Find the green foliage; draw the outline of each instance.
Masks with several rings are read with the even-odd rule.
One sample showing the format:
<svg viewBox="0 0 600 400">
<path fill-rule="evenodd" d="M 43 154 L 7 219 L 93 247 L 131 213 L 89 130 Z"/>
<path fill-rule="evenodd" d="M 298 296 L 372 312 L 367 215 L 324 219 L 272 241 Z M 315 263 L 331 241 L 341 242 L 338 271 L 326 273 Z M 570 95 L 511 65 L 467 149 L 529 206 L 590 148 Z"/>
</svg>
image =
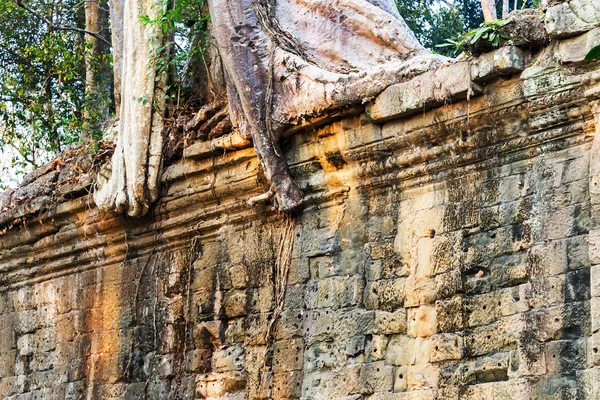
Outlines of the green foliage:
<svg viewBox="0 0 600 400">
<path fill-rule="evenodd" d="M 0 0 L 0 90 L 0 145 L 2 161 L 0 168 L 20 171 L 43 164 L 67 146 L 79 141 L 85 122 L 83 116 L 87 107 L 91 110 L 91 104 L 97 105 L 107 99 L 85 98 L 85 54 L 89 51 L 82 33 L 65 30 L 54 30 L 43 21 L 17 6 L 15 0 Z M 57 25 L 84 28 L 85 21 L 82 2 L 74 0 L 54 0 L 46 1 L 30 0 L 25 3 Z M 95 112 L 87 112 L 92 120 L 102 117 Z M 91 63 L 110 63 L 110 59 L 105 57 Z M 0 187 L 7 185 L 0 176 Z"/>
<path fill-rule="evenodd" d="M 591 49 L 589 53 L 586 55 L 585 60 L 590 61 L 598 59 L 600 59 L 600 45 Z"/>
<path fill-rule="evenodd" d="M 446 38 L 455 37 L 466 30 L 477 26 L 483 21 L 480 0 L 397 0 L 397 6 L 401 14 L 419 41 L 426 47 L 448 56 L 452 55 L 453 51 L 448 48 L 435 48 L 438 44 L 442 43 Z"/>
<path fill-rule="evenodd" d="M 451 39 L 446 39 L 446 43 L 437 45 L 437 47 L 453 47 L 456 53 L 461 53 L 466 50 L 466 45 L 473 45 L 480 40 L 484 40 L 490 43 L 492 47 L 498 47 L 501 39 L 509 39 L 509 36 L 501 31 L 501 29 L 512 21 L 510 18 L 505 20 L 498 20 L 490 22 L 483 22 L 478 28 L 470 30 Z"/>
<path fill-rule="evenodd" d="M 159 17 L 153 19 L 147 16 L 140 16 L 140 22 L 149 25 L 154 25 L 171 39 L 161 46 L 156 47 L 151 55 L 151 60 L 155 64 L 158 80 L 165 74 L 169 75 L 168 84 L 165 89 L 167 98 L 176 105 L 180 104 L 182 90 L 188 89 L 186 79 L 189 75 L 188 66 L 196 62 L 200 61 L 210 42 L 210 38 L 207 27 L 210 19 L 204 0 L 177 0 L 172 8 L 169 0 L 163 0 L 159 5 L 162 9 Z M 142 98 L 137 101 L 148 101 Z"/>
</svg>

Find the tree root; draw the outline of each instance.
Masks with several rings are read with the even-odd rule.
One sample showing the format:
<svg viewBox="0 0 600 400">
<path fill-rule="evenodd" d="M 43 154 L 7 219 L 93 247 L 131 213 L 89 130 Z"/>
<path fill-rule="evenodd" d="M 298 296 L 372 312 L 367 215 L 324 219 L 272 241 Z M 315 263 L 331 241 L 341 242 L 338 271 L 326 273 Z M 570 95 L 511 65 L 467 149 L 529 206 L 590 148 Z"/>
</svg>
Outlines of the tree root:
<svg viewBox="0 0 600 400">
<path fill-rule="evenodd" d="M 250 206 L 254 206 L 255 204 L 268 201 L 273 197 L 275 193 L 272 189 L 268 189 L 270 190 L 262 194 L 255 196 L 252 197 L 247 200 L 247 204 Z"/>
</svg>

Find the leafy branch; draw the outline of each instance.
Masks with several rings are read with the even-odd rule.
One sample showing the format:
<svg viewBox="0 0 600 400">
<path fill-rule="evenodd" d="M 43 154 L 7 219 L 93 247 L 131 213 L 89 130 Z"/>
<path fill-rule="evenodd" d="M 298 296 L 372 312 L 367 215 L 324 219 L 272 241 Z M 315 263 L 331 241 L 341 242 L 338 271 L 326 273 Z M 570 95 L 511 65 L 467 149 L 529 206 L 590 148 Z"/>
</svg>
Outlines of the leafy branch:
<svg viewBox="0 0 600 400">
<path fill-rule="evenodd" d="M 484 40 L 490 43 L 494 47 L 498 47 L 501 39 L 507 40 L 510 39 L 509 35 L 501 30 L 501 29 L 513 21 L 510 18 L 505 20 L 498 20 L 489 22 L 485 22 L 478 27 L 456 37 L 450 39 L 446 39 L 446 42 L 435 47 L 454 47 L 458 54 L 467 50 L 467 46 L 472 46 L 480 40 Z"/>
<path fill-rule="evenodd" d="M 107 40 L 98 32 L 92 32 L 88 30 L 74 27 L 68 27 L 60 25 L 56 25 L 50 20 L 44 16 L 40 13 L 24 4 L 22 0 L 16 0 L 16 5 L 25 10 L 39 19 L 48 25 L 51 29 L 65 31 L 71 31 L 86 34 L 95 38 L 101 41 L 110 46 L 112 44 Z"/>
</svg>

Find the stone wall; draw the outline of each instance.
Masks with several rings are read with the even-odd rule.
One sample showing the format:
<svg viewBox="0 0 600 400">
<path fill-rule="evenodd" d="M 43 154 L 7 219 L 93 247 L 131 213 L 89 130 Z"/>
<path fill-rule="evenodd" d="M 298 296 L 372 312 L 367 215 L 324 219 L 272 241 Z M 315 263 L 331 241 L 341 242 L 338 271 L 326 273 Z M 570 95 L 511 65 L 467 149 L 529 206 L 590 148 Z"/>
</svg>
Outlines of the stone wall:
<svg viewBox="0 0 600 400">
<path fill-rule="evenodd" d="M 556 24 L 552 12 L 564 13 L 565 3 L 550 5 L 547 14 L 551 45 L 534 53 L 511 46 L 389 88 L 365 108 L 351 108 L 290 133 L 287 156 L 292 171 L 306 193 L 306 207 L 292 218 L 275 212 L 266 203 L 250 207 L 245 201 L 267 187 L 251 144 L 234 135 L 190 145 L 181 160 L 167 168 L 163 176 L 164 194 L 151 214 L 140 220 L 99 212 L 80 188 L 59 202 L 36 201 L 3 211 L 0 241 L 0 397 L 28 399 L 172 398 L 401 400 L 458 399 L 600 399 L 600 252 L 599 209 L 600 144 L 593 139 L 600 128 L 600 65 L 582 59 L 599 39 L 597 4 L 592 0 L 567 10 L 590 9 L 586 24 Z"/>
</svg>

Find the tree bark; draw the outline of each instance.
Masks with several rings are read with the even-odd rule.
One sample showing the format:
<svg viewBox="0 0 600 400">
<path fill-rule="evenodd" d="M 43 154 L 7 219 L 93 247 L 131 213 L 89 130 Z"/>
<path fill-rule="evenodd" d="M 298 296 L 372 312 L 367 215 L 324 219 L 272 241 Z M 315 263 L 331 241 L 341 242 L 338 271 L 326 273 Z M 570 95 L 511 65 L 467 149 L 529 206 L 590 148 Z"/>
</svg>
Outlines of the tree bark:
<svg viewBox="0 0 600 400">
<path fill-rule="evenodd" d="M 110 50 L 106 40 L 101 40 L 98 36 L 86 35 L 86 42 L 87 46 L 85 59 L 86 65 L 86 80 L 85 87 L 86 105 L 83 117 L 84 121 L 82 136 L 82 141 L 90 139 L 94 131 L 100 131 L 101 123 L 108 118 L 111 86 L 111 76 L 107 61 L 103 58 L 109 54 Z M 108 14 L 105 3 L 98 0 L 85 0 L 85 25 L 87 31 L 96 32 L 102 39 L 108 37 Z"/>
<path fill-rule="evenodd" d="M 510 5 L 510 0 L 501 0 L 503 1 L 502 6 L 502 19 L 506 19 L 508 17 Z"/>
<path fill-rule="evenodd" d="M 485 22 L 491 22 L 497 20 L 497 16 L 495 4 L 494 0 L 481 0 L 481 4 L 483 12 Z"/>
<path fill-rule="evenodd" d="M 116 119 L 120 119 L 121 91 L 121 83 L 123 67 L 123 41 L 124 37 L 123 32 L 123 24 L 125 0 L 110 0 L 109 4 L 110 8 L 111 38 L 113 53 L 113 85 Z"/>
<path fill-rule="evenodd" d="M 166 84 L 167 70 L 157 71 L 156 65 L 157 49 L 163 46 L 165 38 L 162 27 L 155 24 L 144 24 L 139 22 L 141 16 L 146 15 L 153 19 L 159 17 L 163 8 L 145 0 L 126 0 L 123 7 L 122 58 L 116 67 L 121 69 L 120 91 L 120 119 L 118 123 L 118 132 L 117 145 L 111 161 L 111 166 L 101 171 L 98 181 L 98 187 L 94 195 L 95 202 L 102 209 L 115 209 L 120 212 L 126 212 L 131 216 L 140 216 L 146 214 L 150 206 L 158 197 L 158 178 L 162 163 L 162 133 L 166 103 L 163 89 Z"/>
</svg>

